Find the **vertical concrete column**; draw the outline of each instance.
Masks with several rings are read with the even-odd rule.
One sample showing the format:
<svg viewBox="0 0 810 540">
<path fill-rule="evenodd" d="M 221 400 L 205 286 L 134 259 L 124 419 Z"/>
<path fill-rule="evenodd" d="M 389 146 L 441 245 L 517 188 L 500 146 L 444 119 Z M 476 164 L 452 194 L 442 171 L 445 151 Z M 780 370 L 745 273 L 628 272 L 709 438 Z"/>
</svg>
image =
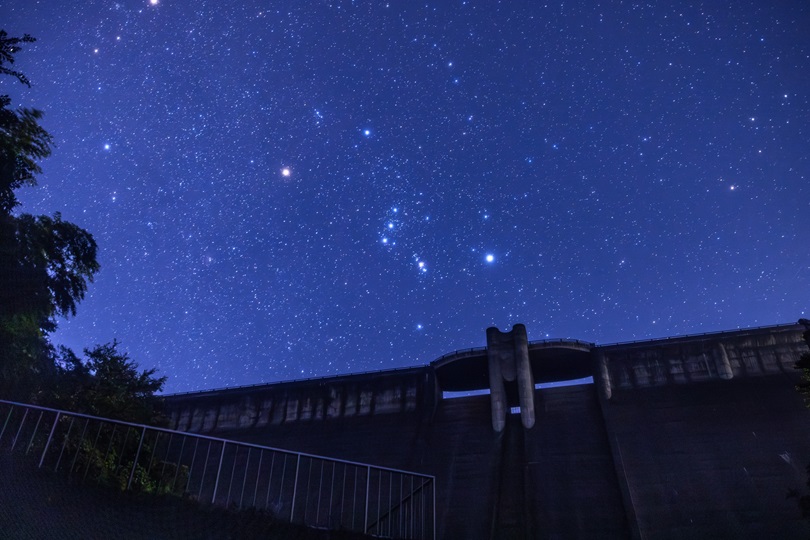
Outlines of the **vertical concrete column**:
<svg viewBox="0 0 810 540">
<path fill-rule="evenodd" d="M 534 382 L 528 352 L 528 341 L 525 326 L 520 324 L 513 326 L 512 331 L 504 333 L 493 327 L 487 329 L 487 347 L 493 430 L 500 433 L 505 427 L 507 410 L 509 406 L 505 386 L 507 382 L 516 382 L 517 386 L 523 426 L 527 429 L 533 427 L 535 420 L 534 401 Z"/>
<path fill-rule="evenodd" d="M 517 375 L 518 390 L 521 412 L 521 418 L 524 428 L 529 429 L 533 427 L 535 422 L 534 397 L 534 380 L 529 359 L 527 334 L 525 326 L 521 324 L 513 325 L 514 352 L 515 364 Z"/>
<path fill-rule="evenodd" d="M 718 342 L 716 353 L 716 361 L 715 363 L 719 377 L 722 379 L 728 380 L 733 378 L 733 371 L 731 367 L 727 352 L 722 342 Z"/>
<path fill-rule="evenodd" d="M 501 363 L 499 359 L 498 352 L 491 347 L 492 339 L 494 332 L 501 334 L 497 328 L 489 328 L 487 331 L 487 344 L 488 364 L 491 404 L 492 426 L 494 431 L 499 432 L 504 430 L 506 418 L 507 400 L 503 376 L 501 369 Z"/>
<path fill-rule="evenodd" d="M 597 360 L 600 377 L 600 385 L 605 399 L 610 400 L 612 396 L 612 386 L 610 373 L 608 364 L 608 360 L 604 353 L 600 351 L 597 354 Z"/>
</svg>

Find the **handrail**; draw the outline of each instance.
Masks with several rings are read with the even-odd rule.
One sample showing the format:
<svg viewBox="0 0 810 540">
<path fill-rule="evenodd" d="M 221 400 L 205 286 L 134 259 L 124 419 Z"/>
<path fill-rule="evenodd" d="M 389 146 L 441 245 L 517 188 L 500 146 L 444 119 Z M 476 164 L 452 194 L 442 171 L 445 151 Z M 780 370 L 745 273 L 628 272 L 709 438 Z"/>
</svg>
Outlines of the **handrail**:
<svg viewBox="0 0 810 540">
<path fill-rule="evenodd" d="M 425 482 L 401 499 L 398 503 L 387 510 L 383 515 L 379 516 L 376 520 L 369 524 L 368 524 L 366 532 L 372 531 L 376 527 L 379 532 L 379 525 L 396 511 L 403 507 L 406 502 L 414 500 L 418 492 L 422 491 L 425 487 L 429 485 L 429 482 Z"/>
<path fill-rule="evenodd" d="M 111 481 L 127 489 L 186 495 L 218 505 L 269 509 L 277 518 L 318 528 L 343 529 L 367 532 L 369 515 L 385 515 L 397 521 L 396 532 L 389 526 L 388 536 L 377 531 L 377 536 L 396 538 L 435 538 L 435 476 L 416 472 L 194 433 L 180 431 L 8 400 L 0 400 L 0 446 L 36 464 L 86 479 L 90 470 L 98 481 Z M 406 514 L 399 508 L 392 508 L 393 500 L 379 495 L 380 488 L 399 482 L 401 496 L 414 498 L 420 502 L 419 512 Z"/>
<path fill-rule="evenodd" d="M 315 459 L 362 467 L 370 467 L 376 470 L 410 475 L 428 479 L 435 480 L 434 476 L 416 472 L 386 467 L 360 462 L 313 454 L 234 440 L 215 437 L 197 433 L 181 431 L 118 420 L 35 405 L 0 399 L 0 403 L 24 407 L 29 409 L 33 409 L 69 415 L 75 417 L 90 419 L 110 423 L 165 433 L 174 434 L 200 439 L 232 444 L 237 444 L 244 447 L 249 447 Z"/>
</svg>

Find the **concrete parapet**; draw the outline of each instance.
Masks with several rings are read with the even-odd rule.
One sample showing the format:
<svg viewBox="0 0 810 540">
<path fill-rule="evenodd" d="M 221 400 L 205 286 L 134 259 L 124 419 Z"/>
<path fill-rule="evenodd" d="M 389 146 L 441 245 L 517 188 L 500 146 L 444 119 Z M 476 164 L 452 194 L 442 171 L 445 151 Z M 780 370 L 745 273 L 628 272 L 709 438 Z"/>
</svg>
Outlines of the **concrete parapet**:
<svg viewBox="0 0 810 540">
<path fill-rule="evenodd" d="M 597 358 L 597 376 L 603 389 L 603 393 L 609 400 L 616 391 L 672 385 L 677 385 L 783 373 L 795 373 L 793 366 L 798 359 L 804 347 L 800 326 L 795 326 L 757 329 L 683 338 L 671 338 L 641 343 L 620 344 L 596 348 Z"/>
<path fill-rule="evenodd" d="M 171 426 L 176 429 L 201 433 L 237 429 L 248 429 L 299 422 L 309 422 L 360 416 L 384 415 L 416 411 L 420 406 L 435 401 L 434 385 L 430 368 L 417 368 L 410 370 L 364 376 L 354 376 L 286 383 L 269 384 L 265 386 L 166 397 L 171 413 Z"/>
</svg>

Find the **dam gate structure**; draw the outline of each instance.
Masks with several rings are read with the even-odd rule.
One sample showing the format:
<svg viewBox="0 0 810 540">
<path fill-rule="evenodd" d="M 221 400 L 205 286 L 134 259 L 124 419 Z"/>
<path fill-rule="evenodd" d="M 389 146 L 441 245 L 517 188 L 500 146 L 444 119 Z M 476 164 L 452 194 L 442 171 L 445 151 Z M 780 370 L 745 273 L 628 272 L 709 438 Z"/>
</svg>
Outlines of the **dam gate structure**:
<svg viewBox="0 0 810 540">
<path fill-rule="evenodd" d="M 444 539 L 683 538 L 808 538 L 810 527 L 788 492 L 805 488 L 810 457 L 810 414 L 795 387 L 802 374 L 793 366 L 807 350 L 801 323 L 605 345 L 571 339 L 528 341 L 526 327 L 516 324 L 511 331 L 487 330 L 487 346 L 448 353 L 425 366 L 165 396 L 173 429 L 421 473 L 435 477 L 435 537 Z"/>
</svg>

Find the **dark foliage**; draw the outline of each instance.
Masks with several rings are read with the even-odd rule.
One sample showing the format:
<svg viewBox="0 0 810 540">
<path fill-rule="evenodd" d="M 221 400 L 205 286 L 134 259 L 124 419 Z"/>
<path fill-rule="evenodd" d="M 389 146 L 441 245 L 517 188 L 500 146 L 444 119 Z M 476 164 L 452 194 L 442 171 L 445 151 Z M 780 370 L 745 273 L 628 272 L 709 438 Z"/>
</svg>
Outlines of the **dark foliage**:
<svg viewBox="0 0 810 540">
<path fill-rule="evenodd" d="M 156 369 L 139 370 L 137 364 L 124 352 L 118 351 L 117 341 L 84 350 L 85 360 L 78 358 L 74 352 L 64 347 L 60 348 L 57 364 L 57 384 L 49 397 L 43 400 L 55 407 L 102 417 L 137 423 L 155 425 L 166 424 L 161 412 L 161 399 L 155 395 L 165 385 L 166 377 L 155 377 Z"/>
<path fill-rule="evenodd" d="M 23 84 L 30 87 L 30 83 L 26 76 L 6 66 L 6 64 L 13 64 L 15 60 L 14 54 L 21 50 L 20 44 L 25 43 L 32 43 L 36 41 L 32 36 L 25 34 L 22 38 L 12 37 L 8 37 L 7 32 L 0 29 L 0 74 L 4 74 L 14 76 Z"/>
<path fill-rule="evenodd" d="M 55 316 L 75 315 L 77 303 L 84 298 L 88 282 L 92 282 L 94 275 L 99 269 L 97 261 L 97 245 L 91 234 L 72 223 L 64 221 L 57 212 L 53 217 L 24 214 L 14 219 L 14 235 L 13 239 L 14 259 L 10 263 L 11 282 L 16 286 L 7 293 L 9 297 L 6 305 L 13 310 L 25 312 L 36 311 L 46 318 L 51 319 Z"/>
<path fill-rule="evenodd" d="M 91 234 L 73 223 L 64 221 L 59 213 L 49 216 L 16 215 L 11 212 L 18 204 L 14 191 L 25 185 L 34 186 L 40 169 L 38 162 L 51 154 L 51 136 L 39 124 L 43 112 L 33 109 L 11 109 L 10 97 L 3 94 L 0 98 L 0 396 L 20 400 L 33 400 L 87 413 L 149 424 L 159 420 L 154 394 L 162 388 L 166 378 L 154 378 L 154 369 L 140 372 L 126 354 L 118 351 L 116 342 L 85 350 L 87 359 L 82 361 L 71 351 L 62 348 L 57 354 L 47 337 L 56 327 L 56 319 L 73 315 L 99 268 L 96 243 Z M 0 75 L 10 75 L 26 86 L 31 83 L 22 73 L 11 68 L 22 45 L 36 41 L 31 36 L 11 37 L 0 29 Z"/>
<path fill-rule="evenodd" d="M 99 269 L 96 244 L 91 234 L 74 224 L 63 220 L 59 213 L 49 216 L 16 215 L 12 212 L 18 204 L 15 191 L 24 185 L 33 186 L 41 169 L 38 162 L 51 154 L 51 136 L 39 123 L 42 111 L 24 108 L 12 109 L 9 95 L 0 95 L 0 397 L 22 400 L 34 399 L 55 383 L 58 372 L 54 363 L 54 350 L 47 336 L 56 329 L 56 317 L 75 315 L 77 303 L 84 298 L 89 283 Z M 20 72 L 11 68 L 22 45 L 36 41 L 32 36 L 12 37 L 0 29 L 0 75 L 9 75 L 28 87 L 31 82 Z"/>
<path fill-rule="evenodd" d="M 40 110 L 23 108 L 14 110 L 10 108 L 11 100 L 8 95 L 0 95 L 0 213 L 7 214 L 18 204 L 14 190 L 25 185 L 36 185 L 35 175 L 41 172 L 38 161 L 50 155 L 52 139 L 49 133 L 38 124 L 43 115 Z M 34 38 L 26 34 L 23 38 L 9 37 L 5 31 L 0 30 L 0 75 L 11 75 L 23 84 L 30 87 L 30 81 L 21 73 L 7 66 L 14 63 L 14 55 L 21 50 L 20 44 L 35 42 Z"/>
</svg>

